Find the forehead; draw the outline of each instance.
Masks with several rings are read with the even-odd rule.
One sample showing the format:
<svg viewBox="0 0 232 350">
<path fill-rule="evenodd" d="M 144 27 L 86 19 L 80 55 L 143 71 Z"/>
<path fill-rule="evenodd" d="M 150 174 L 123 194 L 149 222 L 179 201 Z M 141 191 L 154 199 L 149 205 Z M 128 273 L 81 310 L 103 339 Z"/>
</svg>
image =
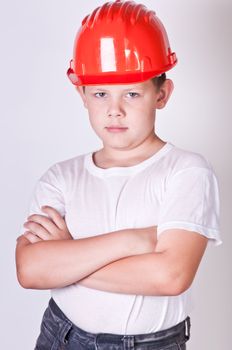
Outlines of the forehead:
<svg viewBox="0 0 232 350">
<path fill-rule="evenodd" d="M 93 91 L 91 90 L 98 91 L 103 91 L 118 92 L 122 92 L 132 90 L 146 90 L 153 87 L 153 83 L 149 80 L 148 81 L 136 83 L 124 84 L 113 84 L 105 85 L 107 84 L 101 85 L 88 85 L 84 88 L 88 90 L 89 91 Z"/>
</svg>

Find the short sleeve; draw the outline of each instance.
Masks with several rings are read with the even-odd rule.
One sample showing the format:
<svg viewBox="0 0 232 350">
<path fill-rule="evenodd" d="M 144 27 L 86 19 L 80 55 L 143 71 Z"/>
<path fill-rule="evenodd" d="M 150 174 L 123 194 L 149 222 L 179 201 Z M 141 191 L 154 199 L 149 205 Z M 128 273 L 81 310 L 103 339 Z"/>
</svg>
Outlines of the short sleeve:
<svg viewBox="0 0 232 350">
<path fill-rule="evenodd" d="M 55 164 L 46 171 L 40 178 L 37 182 L 35 186 L 28 210 L 28 216 L 34 214 L 47 215 L 41 211 L 41 207 L 45 204 L 54 208 L 64 217 L 65 215 L 65 204 L 64 191 L 62 177 L 56 164 Z M 22 225 L 21 230 L 21 234 L 25 233 L 25 229 Z"/>
<path fill-rule="evenodd" d="M 218 183 L 217 179 L 212 169 L 208 168 L 193 167 L 181 170 L 171 177 L 167 184 L 163 200 L 161 204 L 157 229 L 157 234 L 158 236 L 164 231 L 168 229 L 183 229 L 196 232 L 205 236 L 216 245 L 218 245 L 222 243 L 220 236 L 219 225 L 219 215 L 220 207 Z"/>
</svg>

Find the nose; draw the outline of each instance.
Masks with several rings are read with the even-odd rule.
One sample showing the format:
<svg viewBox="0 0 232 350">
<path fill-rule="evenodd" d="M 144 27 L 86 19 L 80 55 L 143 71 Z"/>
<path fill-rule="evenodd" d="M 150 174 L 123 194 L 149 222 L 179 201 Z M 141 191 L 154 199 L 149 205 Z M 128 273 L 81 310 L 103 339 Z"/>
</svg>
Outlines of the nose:
<svg viewBox="0 0 232 350">
<path fill-rule="evenodd" d="M 107 114 L 110 117 L 123 117 L 125 115 L 125 111 L 124 110 L 121 102 L 119 98 L 115 99 L 111 99 L 111 100 L 108 107 Z"/>
</svg>

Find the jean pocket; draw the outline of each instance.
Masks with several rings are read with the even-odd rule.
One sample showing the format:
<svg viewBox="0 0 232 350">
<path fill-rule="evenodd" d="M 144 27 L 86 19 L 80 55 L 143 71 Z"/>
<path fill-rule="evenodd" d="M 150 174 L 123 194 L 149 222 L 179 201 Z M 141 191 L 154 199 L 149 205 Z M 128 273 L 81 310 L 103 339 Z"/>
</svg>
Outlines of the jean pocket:
<svg viewBox="0 0 232 350">
<path fill-rule="evenodd" d="M 35 350 L 56 350 L 57 348 L 56 344 L 58 343 L 58 329 L 59 329 L 58 325 L 52 316 L 49 306 L 45 311 L 43 317 L 42 322 L 40 328 L 40 333 L 37 339 L 36 344 Z"/>
<path fill-rule="evenodd" d="M 157 342 L 144 342 L 146 343 L 136 345 L 135 348 L 135 350 L 186 350 L 186 346 L 184 342 L 184 344 L 172 343 L 168 345 L 162 346 L 163 345 L 158 345 Z"/>
<path fill-rule="evenodd" d="M 161 349 L 162 350 L 186 350 L 186 344 L 184 343 L 179 344 L 181 343 L 175 343 L 173 344 L 168 346 Z"/>
</svg>

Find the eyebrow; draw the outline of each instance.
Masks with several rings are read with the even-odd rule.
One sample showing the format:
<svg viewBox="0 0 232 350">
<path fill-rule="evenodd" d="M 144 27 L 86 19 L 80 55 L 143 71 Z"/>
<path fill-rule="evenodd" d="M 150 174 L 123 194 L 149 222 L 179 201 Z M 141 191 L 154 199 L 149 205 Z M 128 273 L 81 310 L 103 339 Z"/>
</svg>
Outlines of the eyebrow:
<svg viewBox="0 0 232 350">
<path fill-rule="evenodd" d="M 144 90 L 140 87 L 132 87 L 130 88 L 124 89 L 121 91 L 125 91 L 138 90 Z M 97 91 L 104 91 L 108 92 L 111 91 L 103 88 L 95 88 L 92 90 Z"/>
</svg>

